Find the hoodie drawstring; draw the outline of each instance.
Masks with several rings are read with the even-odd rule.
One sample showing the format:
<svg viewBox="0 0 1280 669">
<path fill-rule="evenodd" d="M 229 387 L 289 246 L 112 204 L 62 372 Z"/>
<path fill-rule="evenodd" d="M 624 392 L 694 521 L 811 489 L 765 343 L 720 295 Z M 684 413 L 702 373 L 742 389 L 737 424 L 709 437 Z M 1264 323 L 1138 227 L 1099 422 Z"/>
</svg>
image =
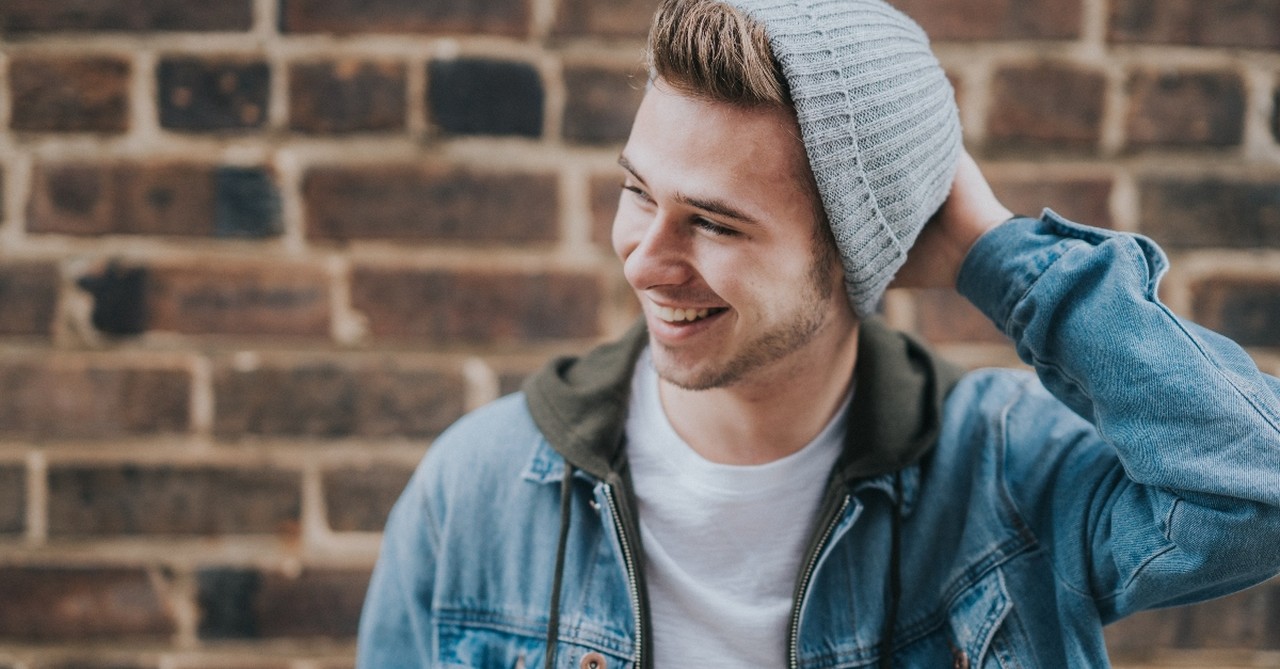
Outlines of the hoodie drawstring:
<svg viewBox="0 0 1280 669">
<path fill-rule="evenodd" d="M 879 669 L 891 669 L 894 644 L 895 622 L 901 594 L 900 553 L 902 513 L 902 482 L 901 471 L 894 473 L 894 501 L 891 519 L 891 540 L 887 598 L 879 661 Z"/>
<path fill-rule="evenodd" d="M 566 550 L 571 520 L 571 482 L 575 468 L 566 462 L 561 488 L 560 503 L 560 522 L 557 552 L 552 588 L 546 643 L 545 669 L 553 669 L 558 640 L 558 630 L 560 614 L 560 600 L 566 556 Z"/>
</svg>

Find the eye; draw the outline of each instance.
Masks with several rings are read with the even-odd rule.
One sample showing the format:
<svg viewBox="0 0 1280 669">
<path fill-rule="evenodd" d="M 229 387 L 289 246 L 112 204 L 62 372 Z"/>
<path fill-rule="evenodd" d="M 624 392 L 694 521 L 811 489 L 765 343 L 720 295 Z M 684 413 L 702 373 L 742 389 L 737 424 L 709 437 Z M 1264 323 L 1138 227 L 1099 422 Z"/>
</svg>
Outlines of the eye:
<svg viewBox="0 0 1280 669">
<path fill-rule="evenodd" d="M 692 220 L 694 226 L 716 236 L 736 236 L 740 234 L 738 231 L 718 224 L 708 219 L 700 217 L 696 217 Z"/>
<path fill-rule="evenodd" d="M 621 187 L 624 191 L 628 191 L 646 202 L 652 201 L 647 193 L 639 187 L 627 182 L 622 182 Z"/>
</svg>

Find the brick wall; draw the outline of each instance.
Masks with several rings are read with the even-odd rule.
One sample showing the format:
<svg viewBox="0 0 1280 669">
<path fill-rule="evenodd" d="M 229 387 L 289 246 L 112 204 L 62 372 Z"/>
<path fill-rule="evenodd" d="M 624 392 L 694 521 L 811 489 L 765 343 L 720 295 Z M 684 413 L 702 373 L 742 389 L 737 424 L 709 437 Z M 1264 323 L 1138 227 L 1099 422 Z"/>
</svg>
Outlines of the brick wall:
<svg viewBox="0 0 1280 669">
<path fill-rule="evenodd" d="M 547 356 L 621 331 L 636 312 L 606 243 L 618 180 L 613 163 L 641 92 L 636 63 L 651 0 L 94 0 L 3 0 L 0 14 L 0 668 L 335 669 L 351 667 L 357 613 L 386 511 L 433 436 L 461 413 L 512 389 Z M 1010 206 L 1031 214 L 1046 204 L 1082 221 L 1152 235 L 1175 257 L 1163 294 L 1172 308 L 1237 338 L 1273 373 L 1280 372 L 1280 0 L 899 0 L 928 29 L 959 93 L 967 141 Z M 1129 666 L 1280 666 L 1280 583 L 1217 602 L 1142 616 L 1111 631 L 1116 654 Z M 885 313 L 968 365 L 1015 363 L 1009 348 L 964 302 L 941 291 L 890 294 Z"/>
</svg>

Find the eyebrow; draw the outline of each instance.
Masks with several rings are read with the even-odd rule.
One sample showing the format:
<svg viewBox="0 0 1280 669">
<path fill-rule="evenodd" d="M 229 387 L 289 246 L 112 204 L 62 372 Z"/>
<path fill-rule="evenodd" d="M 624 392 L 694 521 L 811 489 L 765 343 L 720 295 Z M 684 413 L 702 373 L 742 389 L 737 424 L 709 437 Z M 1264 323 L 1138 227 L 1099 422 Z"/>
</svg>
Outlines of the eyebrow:
<svg viewBox="0 0 1280 669">
<path fill-rule="evenodd" d="M 691 196 L 677 190 L 674 196 L 679 203 L 743 222 L 751 224 L 758 224 L 757 220 L 729 204 L 720 200 L 709 199 Z M 618 157 L 618 164 L 635 178 L 643 185 L 647 185 L 645 181 L 630 162 L 623 154 Z"/>
</svg>

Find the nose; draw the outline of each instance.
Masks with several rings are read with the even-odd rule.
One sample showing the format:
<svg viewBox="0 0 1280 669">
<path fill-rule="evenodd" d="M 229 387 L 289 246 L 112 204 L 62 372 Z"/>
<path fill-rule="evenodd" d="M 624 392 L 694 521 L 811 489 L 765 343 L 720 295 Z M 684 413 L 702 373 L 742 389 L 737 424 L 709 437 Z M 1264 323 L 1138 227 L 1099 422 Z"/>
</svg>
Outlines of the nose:
<svg viewBox="0 0 1280 669">
<path fill-rule="evenodd" d="M 615 249 L 623 262 L 624 275 L 631 286 L 638 291 L 658 287 L 683 285 L 693 276 L 690 255 L 690 236 L 678 220 L 661 209 L 652 212 L 635 212 L 625 216 L 621 211 L 616 219 L 613 232 Z"/>
</svg>

